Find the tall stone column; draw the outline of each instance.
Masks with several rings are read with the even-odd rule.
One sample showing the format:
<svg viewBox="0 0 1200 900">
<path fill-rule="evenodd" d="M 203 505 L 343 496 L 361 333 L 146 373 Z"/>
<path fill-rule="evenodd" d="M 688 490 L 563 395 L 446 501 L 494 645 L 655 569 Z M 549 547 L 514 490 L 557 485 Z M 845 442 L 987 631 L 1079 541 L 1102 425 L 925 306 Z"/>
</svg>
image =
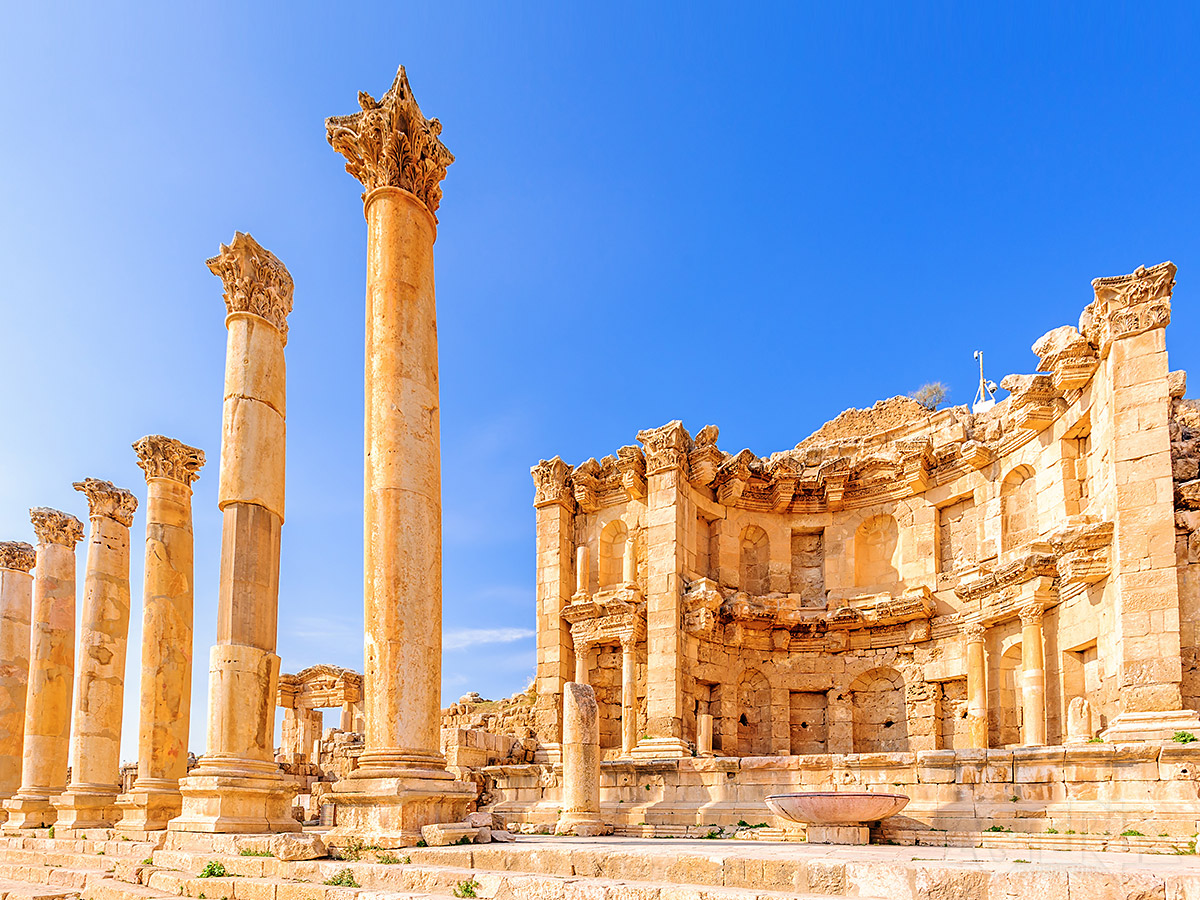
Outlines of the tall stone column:
<svg viewBox="0 0 1200 900">
<path fill-rule="evenodd" d="M 575 646 L 575 682 L 581 684 L 589 684 L 589 660 L 592 648 L 591 644 L 581 641 Z"/>
<path fill-rule="evenodd" d="M 3 803 L 8 815 L 4 832 L 54 825 L 56 813 L 49 800 L 63 791 L 67 776 L 74 671 L 76 574 L 75 546 L 83 537 L 83 524 L 72 515 L 48 508 L 30 509 L 31 520 L 38 540 L 30 622 L 30 666 L 25 715 L 21 784 L 18 792 Z"/>
<path fill-rule="evenodd" d="M 621 639 L 622 659 L 622 757 L 630 756 L 637 742 L 637 693 L 636 640 L 632 637 Z"/>
<path fill-rule="evenodd" d="M 205 462 L 204 452 L 163 435 L 149 435 L 132 445 L 147 481 L 146 526 L 138 761 L 137 776 L 129 791 L 117 800 L 123 813 L 117 829 L 134 833 L 166 829 L 168 821 L 181 813 L 179 782 L 186 774 L 190 723 L 193 649 L 194 572 L 191 486 Z"/>
<path fill-rule="evenodd" d="M 0 803 L 16 793 L 21 783 L 22 753 L 30 659 L 30 623 L 33 581 L 30 571 L 35 565 L 36 555 L 33 547 L 25 542 L 0 542 Z M 0 822 L 4 821 L 5 813 L 0 809 Z"/>
<path fill-rule="evenodd" d="M 107 481 L 89 478 L 73 485 L 88 498 L 90 523 L 78 657 L 71 755 L 71 778 L 66 792 L 51 801 L 58 811 L 56 825 L 65 829 L 109 827 L 119 818 L 115 802 L 121 789 L 120 756 L 125 667 L 130 610 L 129 568 L 130 564 L 129 532 L 138 503 L 134 494 Z"/>
<path fill-rule="evenodd" d="M 224 514 L 218 601 L 217 644 L 211 649 L 207 749 L 198 766 L 181 782 L 182 814 L 168 823 L 169 830 L 227 833 L 300 830 L 291 813 L 294 784 L 284 779 L 274 758 L 274 719 L 280 660 L 276 654 L 280 539 L 284 517 L 285 423 L 287 317 L 292 308 L 293 280 L 283 264 L 249 235 L 240 233 L 206 264 L 224 282 L 228 336 L 218 504 Z"/>
<path fill-rule="evenodd" d="M 575 569 L 576 579 L 576 585 L 575 598 L 584 599 L 588 596 L 590 569 L 589 548 L 585 545 L 581 545 L 576 548 L 576 565 Z"/>
<path fill-rule="evenodd" d="M 980 622 L 969 622 L 964 629 L 966 644 L 967 708 L 969 746 L 975 748 L 988 748 L 988 719 L 985 644 L 986 627 Z"/>
<path fill-rule="evenodd" d="M 1046 716 L 1043 629 L 1043 608 L 1039 601 L 1023 605 L 1019 611 L 1022 627 L 1022 672 L 1023 744 L 1029 746 L 1041 746 L 1046 744 Z"/>
<path fill-rule="evenodd" d="M 335 786 L 339 824 L 334 840 L 371 834 L 374 841 L 397 845 L 417 840 L 421 825 L 462 819 L 475 790 L 452 779 L 440 750 L 440 717 L 442 613 L 440 421 L 433 249 L 443 176 L 453 157 L 439 139 L 441 123 L 423 117 L 401 67 L 391 88 L 379 101 L 360 92 L 361 112 L 326 120 L 329 144 L 347 159 L 346 169 L 363 184 L 368 236 L 366 314 L 364 542 L 365 672 L 366 747 L 353 774 Z"/>
<path fill-rule="evenodd" d="M 687 530 L 694 521 L 695 512 L 688 507 L 685 491 L 687 458 L 692 439 L 680 422 L 675 421 L 656 429 L 640 432 L 636 437 L 644 444 L 646 460 L 648 522 L 646 544 L 651 549 L 647 561 L 647 735 L 632 752 L 635 758 L 677 758 L 692 755 L 683 733 L 683 661 L 685 657 L 682 628 L 683 561 L 685 555 Z"/>
<path fill-rule="evenodd" d="M 600 763 L 598 706 L 592 686 L 568 682 L 564 687 L 562 812 L 555 828 L 555 834 L 574 834 L 578 836 L 592 836 L 611 832 L 600 819 Z"/>
</svg>

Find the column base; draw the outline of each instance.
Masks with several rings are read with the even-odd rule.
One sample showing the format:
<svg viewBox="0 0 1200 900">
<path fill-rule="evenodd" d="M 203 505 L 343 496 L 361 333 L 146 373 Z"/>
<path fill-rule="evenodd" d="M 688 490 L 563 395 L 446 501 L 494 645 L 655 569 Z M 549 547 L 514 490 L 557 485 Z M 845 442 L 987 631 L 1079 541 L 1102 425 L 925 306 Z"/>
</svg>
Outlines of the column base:
<svg viewBox="0 0 1200 900">
<path fill-rule="evenodd" d="M 264 833 L 301 831 L 303 826 L 291 816 L 292 802 L 297 790 L 296 784 L 284 778 L 277 764 L 223 757 L 212 759 L 205 757 L 180 784 L 182 806 L 180 815 L 167 823 L 167 830 L 174 832 L 228 833 Z"/>
<path fill-rule="evenodd" d="M 562 765 L 562 749 L 560 743 L 543 743 L 534 749 L 533 761 L 535 764 L 548 765 Z"/>
<path fill-rule="evenodd" d="M 688 743 L 678 738 L 663 738 L 644 738 L 634 747 L 630 756 L 633 760 L 674 759 L 694 756 L 692 750 Z"/>
<path fill-rule="evenodd" d="M 327 845 L 343 846 L 355 839 L 386 849 L 413 846 L 421 839 L 420 828 L 425 825 L 461 822 L 478 796 L 474 785 L 446 778 L 450 774 L 443 771 L 440 777 L 425 777 L 425 772 L 375 777 L 358 769 L 348 778 L 334 784 L 327 800 L 336 806 L 335 827 L 324 838 Z"/>
<path fill-rule="evenodd" d="M 554 835 L 572 835 L 582 837 L 592 837 L 613 834 L 613 826 L 605 823 L 599 818 L 598 812 L 564 812 L 559 818 L 554 830 Z"/>
<path fill-rule="evenodd" d="M 120 812 L 120 818 L 115 827 L 117 831 L 140 833 L 165 830 L 169 821 L 182 813 L 182 795 L 177 782 L 170 780 L 136 780 L 128 793 L 118 796 L 116 804 Z"/>
<path fill-rule="evenodd" d="M 859 845 L 869 844 L 869 826 L 826 826 L 808 825 L 806 829 L 806 842 L 811 843 Z"/>
<path fill-rule="evenodd" d="M 1200 718 L 1194 710 L 1171 710 L 1165 711 L 1120 713 L 1111 720 L 1108 727 L 1100 734 L 1105 743 L 1115 743 L 1145 741 L 1171 741 L 1177 731 L 1191 732 L 1195 737 L 1200 738 Z"/>
<path fill-rule="evenodd" d="M 24 794 L 18 793 L 4 802 L 4 808 L 7 814 L 7 819 L 3 826 L 3 834 L 13 834 L 25 830 L 48 827 L 56 824 L 57 810 L 50 804 L 50 794 Z"/>
<path fill-rule="evenodd" d="M 50 801 L 57 812 L 55 824 L 58 828 L 75 830 L 105 828 L 111 827 L 120 816 L 115 804 L 119 792 L 116 786 L 87 784 L 68 786 L 67 790 Z"/>
</svg>

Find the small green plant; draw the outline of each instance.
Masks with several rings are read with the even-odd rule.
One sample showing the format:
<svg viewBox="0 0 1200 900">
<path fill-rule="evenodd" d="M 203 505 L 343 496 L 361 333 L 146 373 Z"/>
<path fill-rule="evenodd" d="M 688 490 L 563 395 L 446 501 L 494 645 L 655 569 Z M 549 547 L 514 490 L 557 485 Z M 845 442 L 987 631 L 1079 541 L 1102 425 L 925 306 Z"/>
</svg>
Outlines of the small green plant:
<svg viewBox="0 0 1200 900">
<path fill-rule="evenodd" d="M 419 839 L 415 846 L 419 848 L 423 848 L 428 846 L 427 842 L 423 839 Z"/>
<path fill-rule="evenodd" d="M 650 791 L 651 789 L 651 785 L 647 784 L 643 786 L 646 791 Z"/>
<path fill-rule="evenodd" d="M 357 861 L 361 859 L 363 853 L 366 848 L 364 842 L 359 838 L 352 838 L 344 847 L 340 848 L 339 854 L 342 859 L 353 861 Z"/>
<path fill-rule="evenodd" d="M 381 864 L 408 864 L 412 862 L 410 856 L 399 857 L 389 852 L 384 851 L 377 854 L 376 861 Z"/>
<path fill-rule="evenodd" d="M 325 885 L 357 888 L 361 886 L 355 880 L 352 870 L 348 868 L 344 868 L 329 879 L 323 882 Z"/>
<path fill-rule="evenodd" d="M 206 895 L 204 892 L 200 892 L 198 900 L 206 900 Z"/>
<path fill-rule="evenodd" d="M 454 896 L 458 898 L 475 898 L 478 896 L 477 891 L 480 886 L 478 881 L 472 877 L 458 883 L 453 890 Z"/>
<path fill-rule="evenodd" d="M 1184 731 L 1176 731 L 1173 736 L 1173 741 L 1184 744 L 1193 742 L 1197 740 L 1197 738 L 1192 732 Z"/>
<path fill-rule="evenodd" d="M 1087 743 L 1092 744 L 1099 743 L 1103 743 L 1103 739 L 1099 737 L 1093 737 L 1088 739 Z"/>
<path fill-rule="evenodd" d="M 908 396 L 929 411 L 935 411 L 944 400 L 948 392 L 946 386 L 940 382 L 932 382 L 923 385 Z"/>
<path fill-rule="evenodd" d="M 1077 833 L 1074 829 L 1069 829 L 1064 833 L 1068 835 L 1073 835 Z"/>
<path fill-rule="evenodd" d="M 1162 838 L 1166 838 L 1169 837 L 1168 833 L 1159 833 L 1158 837 Z"/>
<path fill-rule="evenodd" d="M 96 850 L 96 855 L 102 855 L 100 856 L 106 855 L 104 850 L 102 849 L 97 851 Z"/>
<path fill-rule="evenodd" d="M 1050 827 L 1051 828 L 1047 828 L 1046 833 L 1051 834 L 1058 834 L 1059 832 L 1056 828 Z"/>
<path fill-rule="evenodd" d="M 1014 860 L 1014 862 L 1019 863 L 1025 863 L 1027 864 L 1031 862 L 1030 860 L 1021 858 L 1018 858 Z"/>
<path fill-rule="evenodd" d="M 1125 837 L 1144 837 L 1143 833 L 1135 829 L 1128 829 L 1122 832 L 1121 832 L 1120 836 Z"/>
<path fill-rule="evenodd" d="M 1009 798 L 1009 801 L 1015 803 L 1019 801 L 1019 797 L 1016 795 L 1014 795 Z"/>
<path fill-rule="evenodd" d="M 716 839 L 721 837 L 722 833 L 720 829 L 712 829 L 706 834 L 702 836 L 702 839 Z"/>
<path fill-rule="evenodd" d="M 120 839 L 122 841 L 128 841 L 129 837 L 125 835 L 121 834 Z"/>
<path fill-rule="evenodd" d="M 983 831 L 1000 833 L 1001 832 L 1011 832 L 1011 829 L 1004 826 L 998 825 L 993 825 Z"/>
<path fill-rule="evenodd" d="M 215 860 L 210 860 L 205 866 L 197 877 L 203 878 L 218 877 L 224 877 L 228 874 L 223 864 Z"/>
<path fill-rule="evenodd" d="M 266 850 L 255 850 L 248 848 L 242 848 L 239 852 L 242 857 L 272 857 L 274 856 L 273 852 Z"/>
<path fill-rule="evenodd" d="M 48 838 L 53 839 L 55 836 L 55 828 L 53 825 L 48 828 Z"/>
<path fill-rule="evenodd" d="M 142 864 L 148 866 L 153 865 L 153 861 L 151 857 L 146 857 L 148 858 L 143 859 Z"/>
</svg>

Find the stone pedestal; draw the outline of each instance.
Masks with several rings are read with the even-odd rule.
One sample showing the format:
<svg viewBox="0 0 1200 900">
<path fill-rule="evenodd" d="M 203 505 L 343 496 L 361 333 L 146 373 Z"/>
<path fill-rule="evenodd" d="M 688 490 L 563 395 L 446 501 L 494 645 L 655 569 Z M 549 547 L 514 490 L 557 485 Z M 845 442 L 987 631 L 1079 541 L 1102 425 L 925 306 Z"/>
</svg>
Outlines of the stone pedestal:
<svg viewBox="0 0 1200 900">
<path fill-rule="evenodd" d="M 353 773 L 333 786 L 338 825 L 330 840 L 369 839 L 377 843 L 416 842 L 421 825 L 461 820 L 476 791 L 451 777 L 440 749 L 441 634 L 441 520 L 439 396 L 433 254 L 441 180 L 453 157 L 439 141 L 440 123 L 422 116 L 402 68 L 391 88 L 379 101 L 360 93 L 361 112 L 326 120 L 329 143 L 347 159 L 347 170 L 363 183 L 368 236 L 365 398 L 364 570 L 365 590 L 365 748 Z"/>
<path fill-rule="evenodd" d="M 224 281 L 228 336 L 219 495 L 223 524 L 216 646 L 211 649 L 207 749 L 198 766 L 181 782 L 182 812 L 167 825 L 171 831 L 226 832 L 296 831 L 302 827 L 290 815 L 296 785 L 284 778 L 273 754 L 275 708 L 280 662 L 276 654 L 280 539 L 284 513 L 286 382 L 284 352 L 293 288 L 292 278 L 281 262 L 248 234 L 239 233 L 207 266 Z"/>
<path fill-rule="evenodd" d="M 811 843 L 856 845 L 864 845 L 869 844 L 869 826 L 829 826 L 807 825 L 806 830 L 806 842 Z"/>
<path fill-rule="evenodd" d="M 967 677 L 967 705 L 969 740 L 969 746 L 977 748 L 988 748 L 988 718 L 985 645 L 985 628 L 981 623 L 973 622 L 965 625 Z"/>
<path fill-rule="evenodd" d="M 165 829 L 169 820 L 179 815 L 183 804 L 178 782 L 186 775 L 190 719 L 193 648 L 193 576 L 192 485 L 205 461 L 204 452 L 162 435 L 148 435 L 132 445 L 146 476 L 147 486 L 142 663 L 137 776 L 129 791 L 116 801 L 122 815 L 117 827 L 124 832 L 140 833 Z"/>
<path fill-rule="evenodd" d="M 588 685 L 569 682 L 564 687 L 563 734 L 563 782 L 562 795 L 563 809 L 555 828 L 555 833 L 588 836 L 611 833 L 600 817 L 600 776 L 599 711 L 593 688 Z"/>
<path fill-rule="evenodd" d="M 116 798 L 121 789 L 120 756 L 125 667 L 130 609 L 129 565 L 130 561 L 129 532 L 138 503 L 135 495 L 106 481 L 90 478 L 73 486 L 88 497 L 90 524 L 80 634 L 71 755 L 71 779 L 66 791 L 52 801 L 57 810 L 56 827 L 73 830 L 110 827 L 117 819 Z"/>
<path fill-rule="evenodd" d="M 30 571 L 37 561 L 33 546 L 22 542 L 0 542 L 0 804 L 16 793 L 21 783 L 22 755 L 30 659 L 30 623 L 33 583 Z M 4 821 L 5 813 L 0 809 L 0 824 Z"/>
<path fill-rule="evenodd" d="M 1039 602 L 1022 607 L 1020 614 L 1022 625 L 1022 666 L 1023 744 L 1027 746 L 1040 746 L 1046 744 L 1046 717 L 1044 656 L 1042 626 L 1043 610 Z"/>
<path fill-rule="evenodd" d="M 37 508 L 29 511 L 38 540 L 32 597 L 30 639 L 30 666 L 26 705 L 21 782 L 19 790 L 3 804 L 9 816 L 4 826 L 5 834 L 54 824 L 56 812 L 49 801 L 66 787 L 74 674 L 76 573 L 74 545 L 83 538 L 83 525 L 76 517 L 53 509 Z"/>
</svg>

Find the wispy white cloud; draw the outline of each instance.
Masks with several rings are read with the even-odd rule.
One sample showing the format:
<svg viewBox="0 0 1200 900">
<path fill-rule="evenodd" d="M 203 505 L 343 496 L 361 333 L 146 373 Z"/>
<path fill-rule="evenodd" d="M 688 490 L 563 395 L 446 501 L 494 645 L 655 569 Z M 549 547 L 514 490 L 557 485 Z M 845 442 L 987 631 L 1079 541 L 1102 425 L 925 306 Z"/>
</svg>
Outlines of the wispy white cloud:
<svg viewBox="0 0 1200 900">
<path fill-rule="evenodd" d="M 456 629 L 445 632 L 443 639 L 443 650 L 459 650 L 486 644 L 509 643 L 534 637 L 535 631 L 528 629 L 508 627 L 500 628 L 478 628 Z"/>
</svg>

